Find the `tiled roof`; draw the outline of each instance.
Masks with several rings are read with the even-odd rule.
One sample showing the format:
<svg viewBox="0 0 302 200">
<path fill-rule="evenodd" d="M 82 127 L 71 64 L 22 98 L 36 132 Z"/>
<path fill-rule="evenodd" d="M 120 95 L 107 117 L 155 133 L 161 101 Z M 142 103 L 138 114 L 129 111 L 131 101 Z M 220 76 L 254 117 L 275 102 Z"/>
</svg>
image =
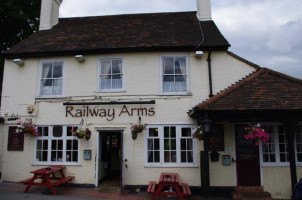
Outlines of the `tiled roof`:
<svg viewBox="0 0 302 200">
<path fill-rule="evenodd" d="M 266 68 L 262 68 L 249 76 L 209 99 L 197 105 L 194 109 L 201 110 L 291 110 L 302 109 L 302 80 L 294 78 L 289 76 Z"/>
<path fill-rule="evenodd" d="M 167 13 L 137 14 L 91 17 L 69 18 L 61 18 L 56 26 L 49 30 L 38 31 L 22 41 L 3 54 L 7 57 L 28 56 L 65 55 L 100 53 L 151 51 L 161 51 L 172 50 L 176 51 L 193 50 L 205 50 L 211 47 L 212 49 L 227 50 L 230 45 L 218 29 L 213 21 L 205 21 L 199 22 L 196 16 L 196 12 L 180 12 L 176 13 Z"/>
</svg>

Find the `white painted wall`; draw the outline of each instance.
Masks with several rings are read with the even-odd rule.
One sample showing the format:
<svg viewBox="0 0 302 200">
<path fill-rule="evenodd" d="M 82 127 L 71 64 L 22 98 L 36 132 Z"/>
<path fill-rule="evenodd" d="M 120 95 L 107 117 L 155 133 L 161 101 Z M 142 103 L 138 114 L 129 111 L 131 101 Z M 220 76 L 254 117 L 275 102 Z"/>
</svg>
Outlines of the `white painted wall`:
<svg viewBox="0 0 302 200">
<path fill-rule="evenodd" d="M 165 123 L 170 124 L 177 123 L 196 124 L 187 114 L 187 111 L 200 102 L 208 98 L 209 92 L 208 66 L 206 61 L 207 53 L 200 59 L 196 59 L 193 52 L 184 52 L 180 54 L 189 55 L 189 68 L 190 86 L 192 95 L 180 96 L 164 96 L 160 94 L 160 55 L 175 53 L 167 52 L 162 53 L 154 52 L 151 53 L 131 53 L 104 55 L 85 55 L 86 63 L 79 63 L 72 57 L 55 57 L 65 60 L 64 97 L 70 96 L 74 100 L 92 99 L 96 96 L 101 96 L 103 101 L 119 100 L 145 100 L 156 99 L 156 105 L 147 105 L 143 107 L 154 107 L 156 112 L 155 116 L 143 116 L 142 121 L 146 123 L 153 123 L 158 124 Z M 115 127 L 125 130 L 124 134 L 125 156 L 128 167 L 125 171 L 125 185 L 147 185 L 149 180 L 155 180 L 162 171 L 178 172 L 181 180 L 187 182 L 191 186 L 200 186 L 200 167 L 180 168 L 156 168 L 144 167 L 144 137 L 141 133 L 134 142 L 131 137 L 130 126 L 139 120 L 136 116 L 131 117 L 124 115 L 120 117 L 116 116 L 114 120 L 109 122 L 103 118 L 85 118 L 84 121 L 93 132 L 90 147 L 84 147 L 84 141 L 81 141 L 80 154 L 80 166 L 67 166 L 67 174 L 76 176 L 74 182 L 94 184 L 94 177 L 95 165 L 94 161 L 96 146 L 96 131 L 102 128 Z M 26 104 L 35 104 L 35 110 L 32 115 L 35 125 L 57 125 L 80 124 L 81 118 L 65 118 L 65 108 L 62 103 L 67 99 L 36 99 L 39 68 L 39 62 L 43 59 L 27 58 L 23 67 L 13 64 L 11 60 L 6 60 L 4 74 L 3 95 L 1 113 L 10 115 L 14 113 L 23 119 L 30 116 L 25 111 Z M 220 91 L 255 70 L 254 68 L 230 56 L 225 52 L 212 52 L 213 82 L 214 92 Z M 125 60 L 125 75 L 126 91 L 117 93 L 103 93 L 97 92 L 97 78 L 98 58 L 106 56 L 122 56 Z M 34 150 L 35 138 L 26 137 L 23 152 L 15 152 L 7 151 L 6 142 L 3 147 L 4 153 L 3 180 L 16 182 L 30 176 L 29 171 L 42 166 L 33 166 L 34 160 Z M 234 166 L 224 167 L 215 163 L 210 167 L 218 170 L 211 172 L 211 185 L 216 186 L 234 186 Z M 231 126 L 225 126 L 226 140 L 226 146 L 232 147 L 232 130 Z M 89 161 L 83 161 L 83 149 L 91 149 L 93 160 Z M 197 141 L 197 163 L 199 163 L 199 152 L 202 148 L 202 142 Z M 4 127 L 5 133 L 4 141 L 7 141 L 8 125 L 14 125 L 5 123 Z M 118 110 L 123 106 L 118 105 L 104 106 Z M 224 177 L 225 181 L 219 178 L 223 175 L 228 175 Z M 134 105 L 128 108 L 141 106 Z"/>
</svg>

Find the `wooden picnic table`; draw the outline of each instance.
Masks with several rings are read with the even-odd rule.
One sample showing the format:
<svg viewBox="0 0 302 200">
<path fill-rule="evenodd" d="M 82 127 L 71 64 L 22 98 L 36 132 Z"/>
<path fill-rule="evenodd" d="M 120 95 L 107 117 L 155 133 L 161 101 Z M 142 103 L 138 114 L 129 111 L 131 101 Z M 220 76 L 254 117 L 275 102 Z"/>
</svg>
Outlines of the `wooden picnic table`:
<svg viewBox="0 0 302 200">
<path fill-rule="evenodd" d="M 64 182 L 68 188 L 69 186 L 68 181 L 71 181 L 74 177 L 75 176 L 70 176 L 66 177 L 63 171 L 66 167 L 64 166 L 52 166 L 44 168 L 29 172 L 34 174 L 32 178 L 26 179 L 19 182 L 28 185 L 24 191 L 24 194 L 28 192 L 32 185 L 43 186 L 48 187 L 53 195 L 56 195 L 54 188 L 54 187 L 63 184 Z M 41 182 L 34 182 L 39 179 L 41 179 Z M 56 176 L 56 172 L 60 174 L 60 176 Z M 52 183 L 51 180 L 56 180 Z"/>
<path fill-rule="evenodd" d="M 165 172 L 167 173 L 161 173 L 158 185 L 155 181 L 151 181 L 148 187 L 147 192 L 153 194 L 153 196 L 152 200 L 154 200 L 160 195 L 164 195 L 177 196 L 180 198 L 178 199 L 184 200 L 184 196 L 192 195 L 189 187 L 187 183 L 182 183 L 180 186 L 179 182 L 179 178 L 177 173 L 169 173 Z M 174 191 L 170 191 L 173 187 Z"/>
</svg>

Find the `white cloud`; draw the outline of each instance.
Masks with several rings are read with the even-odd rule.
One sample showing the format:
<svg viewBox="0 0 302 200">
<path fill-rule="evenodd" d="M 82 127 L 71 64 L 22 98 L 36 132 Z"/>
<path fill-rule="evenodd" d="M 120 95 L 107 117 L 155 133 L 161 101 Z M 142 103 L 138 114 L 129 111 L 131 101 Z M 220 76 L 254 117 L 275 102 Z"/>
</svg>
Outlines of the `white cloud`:
<svg viewBox="0 0 302 200">
<path fill-rule="evenodd" d="M 284 72 L 302 78 L 302 0 L 218 0 L 212 0 L 212 10 L 213 18 L 221 31 L 232 46 L 230 50 L 260 65 Z M 165 12 L 188 11 L 196 10 L 196 0 L 155 0 L 151 1 L 133 0 L 71 0 L 64 0 L 60 12 L 60 17 L 71 17 L 101 15 L 160 12 Z"/>
</svg>

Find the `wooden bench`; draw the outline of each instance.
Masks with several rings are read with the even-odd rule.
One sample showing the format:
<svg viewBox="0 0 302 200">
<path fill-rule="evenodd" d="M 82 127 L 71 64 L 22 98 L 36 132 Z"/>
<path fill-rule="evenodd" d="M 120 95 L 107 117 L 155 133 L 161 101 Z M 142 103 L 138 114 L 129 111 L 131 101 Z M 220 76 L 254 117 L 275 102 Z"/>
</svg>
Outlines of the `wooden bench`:
<svg viewBox="0 0 302 200">
<path fill-rule="evenodd" d="M 147 193 L 151 193 L 151 194 L 155 193 L 155 191 L 157 183 L 154 181 L 150 181 L 147 191 Z"/>
<path fill-rule="evenodd" d="M 29 178 L 21 181 L 18 182 L 26 185 L 32 180 L 32 179 L 33 178 Z M 40 178 L 42 178 L 42 176 L 38 176 L 37 179 Z"/>
<path fill-rule="evenodd" d="M 191 191 L 187 183 L 182 183 L 181 185 L 182 187 L 183 193 L 186 197 L 187 196 L 191 195 Z"/>
<path fill-rule="evenodd" d="M 64 183 L 68 183 L 68 181 L 70 181 L 75 177 L 73 176 L 69 176 L 62 179 L 60 179 L 52 184 L 54 185 L 52 186 L 56 186 L 60 185 Z"/>
</svg>

